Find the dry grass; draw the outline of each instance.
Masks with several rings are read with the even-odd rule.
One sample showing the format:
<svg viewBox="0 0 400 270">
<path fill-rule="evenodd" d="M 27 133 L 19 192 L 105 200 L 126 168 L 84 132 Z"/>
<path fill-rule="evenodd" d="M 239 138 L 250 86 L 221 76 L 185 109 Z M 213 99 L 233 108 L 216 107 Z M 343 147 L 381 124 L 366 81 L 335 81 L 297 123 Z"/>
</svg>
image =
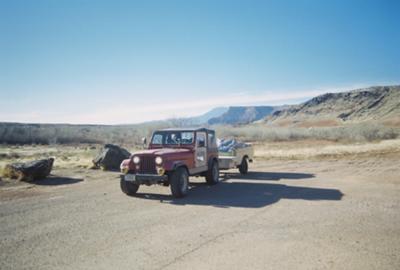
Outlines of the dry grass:
<svg viewBox="0 0 400 270">
<path fill-rule="evenodd" d="M 342 125 L 343 124 L 336 119 L 322 119 L 320 120 L 309 120 L 300 122 L 295 124 L 296 127 L 304 128 L 321 127 L 334 127 Z"/>
<path fill-rule="evenodd" d="M 334 127 L 311 127 L 307 128 L 293 127 L 284 127 L 270 126 L 263 124 L 257 124 L 242 126 L 217 126 L 216 129 L 219 137 L 234 137 L 244 141 L 261 142 L 277 142 L 281 141 L 285 142 L 307 140 L 326 140 L 336 142 L 371 142 L 385 140 L 395 139 L 400 137 L 400 128 L 392 127 L 388 127 L 376 122 L 368 122 L 364 123 L 361 123 L 345 125 Z"/>
<path fill-rule="evenodd" d="M 54 168 L 88 168 L 92 166 L 92 159 L 98 154 L 102 147 L 101 145 L 81 145 L 75 146 L 67 145 L 45 146 L 46 145 L 24 146 L 10 146 L 2 145 L 0 148 L 0 171 L 4 169 L 7 164 L 17 162 L 24 162 L 52 157 L 55 157 Z"/>
<path fill-rule="evenodd" d="M 3 177 L 13 179 L 20 179 L 22 178 L 22 174 L 17 172 L 10 167 L 12 166 L 7 165 L 3 167 L 5 168 L 1 168 L 1 173 L 0 175 Z"/>
<path fill-rule="evenodd" d="M 365 155 L 384 155 L 393 153 L 400 154 L 400 139 L 396 139 L 377 142 L 349 143 L 339 142 L 335 142 L 324 140 L 305 140 L 281 142 L 260 142 L 254 143 L 255 155 L 256 159 L 269 159 L 288 160 L 311 159 L 353 157 Z M 51 157 L 55 157 L 54 168 L 64 169 L 73 168 L 89 168 L 93 165 L 92 160 L 98 153 L 102 147 L 101 145 L 84 145 L 72 146 L 68 145 L 48 146 L 3 146 L 0 146 L 0 172 L 5 168 L 6 164 L 17 162 L 24 162 Z M 128 148 L 132 152 L 136 149 Z"/>
<path fill-rule="evenodd" d="M 400 139 L 396 139 L 394 140 L 387 140 L 379 142 L 353 143 L 338 143 L 326 141 L 311 141 L 313 140 L 294 142 L 282 142 L 255 144 L 255 158 L 272 159 L 296 159 L 294 160 L 303 159 L 339 158 L 346 157 L 354 157 L 368 155 L 372 156 L 375 155 L 400 154 Z"/>
<path fill-rule="evenodd" d="M 343 121 L 337 118 L 325 118 L 305 119 L 301 119 L 301 120 L 293 118 L 281 118 L 283 119 L 278 119 L 274 121 L 273 122 L 273 126 L 284 128 L 287 127 L 308 128 L 312 127 L 316 128 L 321 127 L 335 127 L 343 125 Z M 261 121 L 260 123 L 264 123 L 265 125 L 265 121 Z"/>
<path fill-rule="evenodd" d="M 387 119 L 383 121 L 383 125 L 390 127 L 400 127 L 400 116 L 398 117 L 392 117 Z"/>
</svg>

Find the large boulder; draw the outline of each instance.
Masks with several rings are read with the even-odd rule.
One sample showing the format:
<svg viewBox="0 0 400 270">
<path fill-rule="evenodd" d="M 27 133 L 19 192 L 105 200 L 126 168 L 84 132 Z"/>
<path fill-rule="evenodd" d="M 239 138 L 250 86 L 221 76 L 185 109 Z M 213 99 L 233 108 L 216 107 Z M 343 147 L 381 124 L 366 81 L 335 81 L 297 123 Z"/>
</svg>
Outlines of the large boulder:
<svg viewBox="0 0 400 270">
<path fill-rule="evenodd" d="M 119 170 L 121 162 L 125 159 L 127 159 L 132 155 L 127 150 L 116 145 L 108 144 L 104 145 L 104 149 L 100 152 L 98 156 L 93 159 L 93 163 L 95 168 L 100 168 L 104 170 Z"/>
<path fill-rule="evenodd" d="M 32 181 L 46 178 L 50 173 L 52 169 L 54 161 L 54 158 L 48 158 L 50 159 L 45 159 L 24 163 L 14 163 L 6 165 L 3 171 L 3 176 L 8 178 L 21 180 L 24 181 Z"/>
</svg>

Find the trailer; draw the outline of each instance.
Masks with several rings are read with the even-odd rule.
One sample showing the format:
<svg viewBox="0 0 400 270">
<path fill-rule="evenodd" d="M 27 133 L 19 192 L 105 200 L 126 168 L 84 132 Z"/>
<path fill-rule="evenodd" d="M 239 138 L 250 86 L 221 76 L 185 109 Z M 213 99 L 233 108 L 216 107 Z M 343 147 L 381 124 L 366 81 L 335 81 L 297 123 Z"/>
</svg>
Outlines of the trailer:
<svg viewBox="0 0 400 270">
<path fill-rule="evenodd" d="M 253 146 L 248 143 L 240 147 L 234 148 L 230 151 L 224 152 L 219 151 L 218 155 L 219 169 L 222 170 L 227 170 L 237 168 L 241 174 L 246 174 L 248 171 L 249 163 L 253 163 L 254 151 Z"/>
</svg>

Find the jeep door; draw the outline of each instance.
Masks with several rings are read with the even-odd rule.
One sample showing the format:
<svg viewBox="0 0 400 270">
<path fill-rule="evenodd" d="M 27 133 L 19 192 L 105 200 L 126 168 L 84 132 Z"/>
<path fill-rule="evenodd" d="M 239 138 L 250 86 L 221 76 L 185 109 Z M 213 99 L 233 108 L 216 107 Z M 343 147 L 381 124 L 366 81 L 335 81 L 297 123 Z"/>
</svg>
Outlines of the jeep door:
<svg viewBox="0 0 400 270">
<path fill-rule="evenodd" d="M 206 170 L 207 164 L 207 136 L 206 132 L 197 132 L 196 134 L 196 138 L 195 157 L 195 165 L 196 169 L 204 167 Z"/>
</svg>

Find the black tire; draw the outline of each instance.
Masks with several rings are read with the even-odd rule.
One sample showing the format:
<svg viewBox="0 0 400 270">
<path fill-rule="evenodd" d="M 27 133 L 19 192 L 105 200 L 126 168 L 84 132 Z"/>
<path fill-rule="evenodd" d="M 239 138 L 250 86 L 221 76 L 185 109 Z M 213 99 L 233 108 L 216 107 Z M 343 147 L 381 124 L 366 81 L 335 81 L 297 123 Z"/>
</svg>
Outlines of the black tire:
<svg viewBox="0 0 400 270">
<path fill-rule="evenodd" d="M 241 164 L 239 166 L 239 172 L 244 175 L 245 174 L 249 173 L 248 172 L 248 160 L 247 158 L 243 158 Z"/>
<path fill-rule="evenodd" d="M 130 196 L 131 196 L 135 195 L 138 189 L 139 189 L 139 185 L 131 182 L 126 181 L 123 179 L 121 179 L 120 182 L 120 186 L 122 191 L 126 194 Z"/>
<path fill-rule="evenodd" d="M 211 166 L 207 172 L 206 176 L 206 180 L 207 184 L 212 185 L 214 185 L 218 183 L 219 181 L 219 167 L 218 162 L 214 160 Z"/>
<path fill-rule="evenodd" d="M 171 192 L 173 197 L 177 198 L 181 198 L 187 195 L 189 183 L 189 177 L 188 173 L 186 169 L 182 167 L 180 167 L 173 172 L 170 177 L 170 186 Z"/>
</svg>

